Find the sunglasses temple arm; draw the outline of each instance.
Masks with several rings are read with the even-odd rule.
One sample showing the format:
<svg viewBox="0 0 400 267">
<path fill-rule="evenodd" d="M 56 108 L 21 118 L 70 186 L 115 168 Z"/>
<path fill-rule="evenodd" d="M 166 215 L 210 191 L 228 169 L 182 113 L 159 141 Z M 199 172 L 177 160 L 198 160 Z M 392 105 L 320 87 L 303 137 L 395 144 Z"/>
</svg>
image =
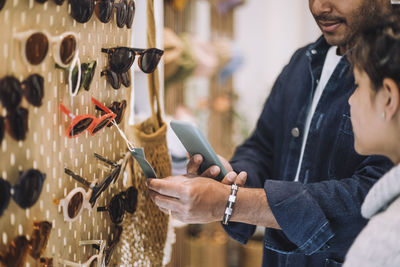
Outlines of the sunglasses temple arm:
<svg viewBox="0 0 400 267">
<path fill-rule="evenodd" d="M 69 110 L 61 103 L 60 102 L 59 106 L 62 112 L 64 113 L 69 117 L 74 118 L 75 116 L 69 111 L 71 110 Z"/>
<path fill-rule="evenodd" d="M 73 97 L 77 95 L 80 87 L 81 85 L 81 65 L 79 57 L 77 53 L 73 61 L 69 70 L 68 80 L 70 92 L 70 95 Z M 72 76 L 73 70 L 75 67 L 76 65 L 78 69 L 78 75 L 76 84 L 75 88 L 72 88 L 73 84 L 72 83 Z"/>
<path fill-rule="evenodd" d="M 66 174 L 70 175 L 71 177 L 89 188 L 91 188 L 91 183 L 90 183 L 80 176 L 74 173 L 70 170 L 66 168 L 64 170 Z"/>
<path fill-rule="evenodd" d="M 105 206 L 101 207 L 97 207 L 97 211 L 99 212 L 103 212 L 108 210 L 107 207 L 103 207 Z"/>
<path fill-rule="evenodd" d="M 118 167 L 119 165 L 107 159 L 96 153 L 94 153 L 94 156 L 98 159 L 114 167 Z"/>
</svg>

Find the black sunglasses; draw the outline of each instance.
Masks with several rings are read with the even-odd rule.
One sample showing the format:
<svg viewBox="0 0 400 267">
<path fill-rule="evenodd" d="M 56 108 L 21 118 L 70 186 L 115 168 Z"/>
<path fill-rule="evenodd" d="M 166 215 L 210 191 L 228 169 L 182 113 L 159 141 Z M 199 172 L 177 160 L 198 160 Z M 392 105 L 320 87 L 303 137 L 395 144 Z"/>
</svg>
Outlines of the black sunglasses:
<svg viewBox="0 0 400 267">
<path fill-rule="evenodd" d="M 112 234 L 113 237 L 109 236 L 107 242 L 107 246 L 104 251 L 103 253 L 105 254 L 105 262 L 104 260 L 106 267 L 110 263 L 111 257 L 117 244 L 119 243 L 123 228 L 121 226 L 117 225 L 116 224 Z M 94 249 L 100 250 L 100 246 L 98 245 L 92 245 Z"/>
<path fill-rule="evenodd" d="M 108 82 L 112 87 L 113 89 L 117 90 L 121 88 L 121 84 L 122 84 L 126 87 L 129 87 L 131 84 L 130 72 L 129 71 L 122 73 L 117 73 L 111 70 L 107 69 L 108 70 L 104 70 L 101 72 L 101 76 L 106 76 L 106 78 Z"/>
<path fill-rule="evenodd" d="M 113 197 L 107 206 L 99 207 L 97 209 L 98 212 L 108 211 L 111 221 L 115 224 L 119 224 L 124 220 L 125 211 L 131 214 L 135 212 L 137 207 L 138 191 L 135 187 L 131 186 L 125 191 L 119 193 Z"/>
<path fill-rule="evenodd" d="M 44 79 L 41 75 L 37 74 L 32 74 L 26 79 L 21 83 L 18 79 L 13 76 L 6 76 L 0 80 L 0 100 L 2 104 L 8 111 L 16 109 L 21 102 L 23 95 L 28 102 L 34 106 L 39 107 L 42 105 L 42 101 L 44 96 Z"/>
<path fill-rule="evenodd" d="M 135 4 L 134 0 L 130 0 L 130 3 L 126 0 L 122 0 L 116 4 L 114 0 L 69 0 L 71 7 L 71 16 L 77 21 L 81 23 L 85 23 L 90 20 L 94 11 L 98 19 L 103 23 L 107 23 L 110 21 L 113 14 L 114 6 L 116 9 L 116 17 L 117 27 L 123 28 L 126 24 L 127 28 L 131 28 L 133 21 L 135 13 Z"/>
<path fill-rule="evenodd" d="M 26 134 L 28 131 L 28 110 L 22 107 L 17 107 L 16 109 L 8 112 L 6 118 L 0 116 L 0 145 L 5 135 L 5 129 L 11 137 L 17 141 L 26 140 Z"/>
<path fill-rule="evenodd" d="M 164 52 L 164 51 L 156 48 L 142 49 L 123 47 L 117 47 L 113 48 L 108 49 L 102 47 L 101 52 L 108 54 L 109 68 L 116 73 L 125 73 L 129 70 L 133 63 L 135 59 L 136 55 L 139 55 L 138 64 L 140 69 L 145 73 L 150 73 L 154 72 Z"/>
<path fill-rule="evenodd" d="M 111 105 L 112 106 L 106 106 L 116 115 L 115 119 L 114 119 L 117 124 L 120 124 L 123 118 L 126 108 L 127 104 L 126 100 L 122 100 L 121 102 L 114 101 Z M 100 108 L 96 106 L 96 110 L 102 111 L 101 112 L 102 115 L 106 114 L 105 111 L 101 110 Z M 113 125 L 111 121 L 107 126 L 110 127 Z"/>
<path fill-rule="evenodd" d="M 30 169 L 24 172 L 20 172 L 18 181 L 16 185 L 11 186 L 9 182 L 0 177 L 0 217 L 8 206 L 11 196 L 19 206 L 24 209 L 32 207 L 37 201 L 41 193 L 43 185 L 46 175 L 38 170 L 34 169 Z"/>
</svg>

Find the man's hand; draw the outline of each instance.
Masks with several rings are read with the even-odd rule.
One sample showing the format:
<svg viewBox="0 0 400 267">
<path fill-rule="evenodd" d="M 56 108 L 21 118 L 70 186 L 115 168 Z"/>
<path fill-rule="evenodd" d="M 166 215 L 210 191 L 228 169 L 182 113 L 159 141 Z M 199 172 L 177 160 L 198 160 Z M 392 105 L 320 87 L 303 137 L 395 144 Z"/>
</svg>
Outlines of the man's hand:
<svg viewBox="0 0 400 267">
<path fill-rule="evenodd" d="M 172 176 L 162 179 L 148 179 L 148 185 L 150 196 L 155 204 L 166 214 L 170 212 L 173 217 L 185 223 L 208 223 L 222 220 L 227 199 L 230 193 L 230 187 L 212 179 L 200 177 L 189 177 L 187 176 Z"/>
<path fill-rule="evenodd" d="M 202 162 L 203 162 L 203 157 L 199 154 L 195 154 L 197 155 L 192 156 L 189 161 L 187 165 L 187 173 L 189 174 L 198 176 L 199 175 L 202 177 L 209 177 L 213 178 L 217 177 L 220 172 L 220 168 L 218 166 L 214 165 L 210 167 L 202 173 L 198 173 L 201 171 L 199 169 Z M 229 172 L 233 171 L 232 167 L 231 166 L 227 160 L 222 157 L 218 155 L 218 157 L 222 164 L 225 168 L 227 172 Z"/>
</svg>

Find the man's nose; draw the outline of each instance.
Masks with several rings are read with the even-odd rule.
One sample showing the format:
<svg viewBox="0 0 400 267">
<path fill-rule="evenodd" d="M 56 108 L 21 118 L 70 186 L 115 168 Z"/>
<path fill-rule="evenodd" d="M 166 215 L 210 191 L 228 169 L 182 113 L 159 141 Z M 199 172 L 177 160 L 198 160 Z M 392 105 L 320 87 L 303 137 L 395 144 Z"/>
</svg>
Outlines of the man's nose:
<svg viewBox="0 0 400 267">
<path fill-rule="evenodd" d="M 332 12 L 333 1 L 331 0 L 309 0 L 310 9 L 313 14 L 316 15 L 320 15 L 327 14 Z"/>
</svg>

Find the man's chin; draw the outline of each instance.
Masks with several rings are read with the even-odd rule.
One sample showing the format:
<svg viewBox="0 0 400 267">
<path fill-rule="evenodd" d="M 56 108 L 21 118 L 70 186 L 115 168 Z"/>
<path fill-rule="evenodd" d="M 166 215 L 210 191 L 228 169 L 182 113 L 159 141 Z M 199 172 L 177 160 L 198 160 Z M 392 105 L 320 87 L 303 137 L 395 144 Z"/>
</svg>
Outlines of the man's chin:
<svg viewBox="0 0 400 267">
<path fill-rule="evenodd" d="M 347 45 L 348 40 L 347 36 L 345 36 L 341 34 L 329 33 L 324 33 L 323 31 L 323 34 L 328 44 L 332 45 L 333 46 L 346 47 Z"/>
</svg>

